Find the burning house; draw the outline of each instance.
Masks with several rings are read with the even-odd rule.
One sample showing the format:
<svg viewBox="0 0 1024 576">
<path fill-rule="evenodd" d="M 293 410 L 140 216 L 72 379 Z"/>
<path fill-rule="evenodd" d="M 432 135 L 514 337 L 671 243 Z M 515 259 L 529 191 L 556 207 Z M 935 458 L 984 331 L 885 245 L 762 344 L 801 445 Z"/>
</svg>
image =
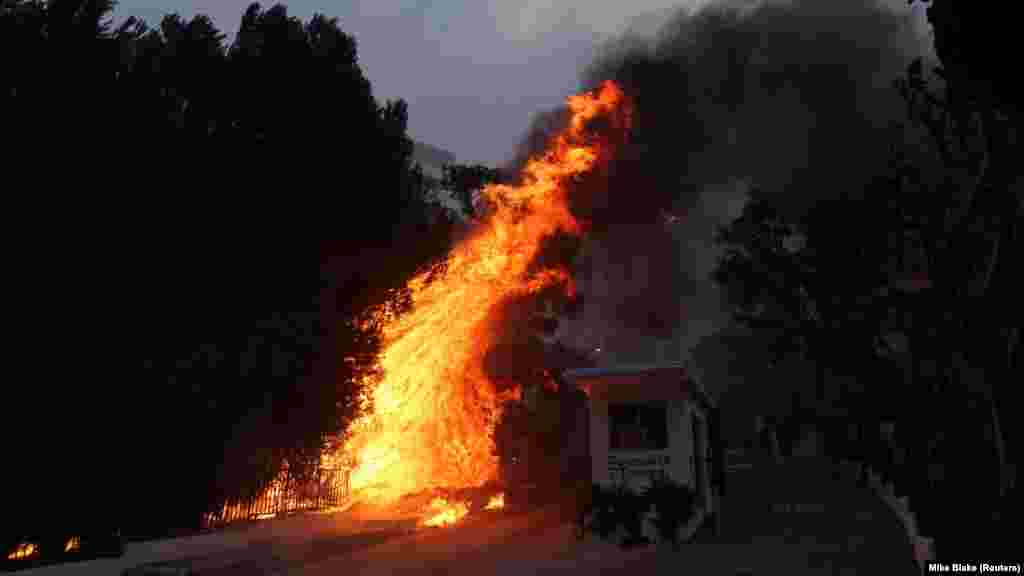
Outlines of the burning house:
<svg viewBox="0 0 1024 576">
<path fill-rule="evenodd" d="M 699 524 L 716 510 L 716 497 L 722 493 L 722 453 L 717 406 L 683 362 L 688 322 L 682 299 L 687 290 L 686 277 L 679 268 L 681 243 L 674 237 L 670 226 L 658 226 L 656 222 L 615 223 L 599 233 L 584 236 L 574 266 L 575 294 L 559 312 L 549 304 L 544 311 L 542 337 L 547 348 L 546 367 L 557 375 L 561 408 L 561 475 L 563 483 L 642 493 L 659 480 L 685 486 L 697 497 L 692 522 Z"/>
<path fill-rule="evenodd" d="M 722 448 L 718 439 L 718 416 L 716 407 L 694 379 L 690 378 L 680 363 L 655 365 L 626 365 L 568 370 L 563 375 L 565 381 L 586 394 L 583 410 L 587 421 L 581 428 L 586 432 L 573 435 L 577 442 L 584 442 L 585 446 L 576 445 L 576 450 L 589 452 L 589 476 L 593 484 L 608 489 L 626 489 L 635 493 L 643 492 L 661 480 L 689 487 L 696 496 L 696 515 L 690 520 L 697 525 L 717 510 L 717 498 L 722 492 Z"/>
</svg>

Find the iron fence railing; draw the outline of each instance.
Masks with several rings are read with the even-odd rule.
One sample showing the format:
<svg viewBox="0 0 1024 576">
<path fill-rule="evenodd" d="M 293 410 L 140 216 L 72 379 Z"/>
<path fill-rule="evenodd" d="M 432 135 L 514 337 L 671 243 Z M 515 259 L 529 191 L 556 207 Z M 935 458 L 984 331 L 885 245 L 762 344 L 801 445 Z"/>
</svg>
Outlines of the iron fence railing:
<svg viewBox="0 0 1024 576">
<path fill-rule="evenodd" d="M 284 473 L 263 492 L 259 496 L 250 499 L 225 503 L 220 510 L 205 514 L 203 518 L 203 528 L 216 528 L 235 522 L 265 518 L 302 511 L 318 510 L 342 505 L 348 498 L 350 491 L 349 469 L 344 468 L 321 469 L 311 481 L 299 482 L 291 479 Z"/>
</svg>

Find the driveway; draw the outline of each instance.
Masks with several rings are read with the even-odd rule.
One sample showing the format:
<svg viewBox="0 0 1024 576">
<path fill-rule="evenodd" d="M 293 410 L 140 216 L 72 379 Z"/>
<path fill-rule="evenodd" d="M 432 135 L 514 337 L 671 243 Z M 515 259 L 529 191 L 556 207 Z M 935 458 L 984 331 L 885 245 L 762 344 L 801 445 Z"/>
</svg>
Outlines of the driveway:
<svg viewBox="0 0 1024 576">
<path fill-rule="evenodd" d="M 125 569 L 142 565 L 161 566 L 200 576 L 309 576 L 419 574 L 517 574 L 698 574 L 702 576 L 749 574 L 917 574 L 903 530 L 896 516 L 866 489 L 854 486 L 852 471 L 815 457 L 793 458 L 779 464 L 759 455 L 732 457 L 722 507 L 721 534 L 705 533 L 676 550 L 653 546 L 628 551 L 592 538 L 575 540 L 572 528 L 563 524 L 554 511 L 539 510 L 526 514 L 485 513 L 456 527 L 414 530 L 414 523 L 355 518 L 351 514 L 311 515 L 271 520 L 246 529 L 175 540 L 130 545 L 123 558 L 52 567 L 23 572 L 32 575 L 122 574 Z"/>
</svg>

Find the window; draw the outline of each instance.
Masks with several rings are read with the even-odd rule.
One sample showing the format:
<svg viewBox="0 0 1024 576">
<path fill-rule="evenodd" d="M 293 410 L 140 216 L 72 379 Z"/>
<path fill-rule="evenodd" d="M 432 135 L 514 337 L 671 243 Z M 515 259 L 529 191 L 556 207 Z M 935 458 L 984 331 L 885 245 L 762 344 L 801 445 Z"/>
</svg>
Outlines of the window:
<svg viewBox="0 0 1024 576">
<path fill-rule="evenodd" d="M 647 450 L 663 450 L 667 448 L 667 403 L 663 401 L 640 404 L 609 404 L 610 449 L 614 451 Z"/>
</svg>

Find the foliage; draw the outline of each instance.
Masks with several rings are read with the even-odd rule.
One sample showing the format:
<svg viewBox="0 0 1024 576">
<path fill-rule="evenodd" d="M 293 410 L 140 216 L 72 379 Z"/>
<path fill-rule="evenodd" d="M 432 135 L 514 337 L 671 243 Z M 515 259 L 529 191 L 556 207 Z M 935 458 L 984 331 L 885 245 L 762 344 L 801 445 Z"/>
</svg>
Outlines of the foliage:
<svg viewBox="0 0 1024 576">
<path fill-rule="evenodd" d="M 646 494 L 633 491 L 623 486 L 618 488 L 613 505 L 617 524 L 623 528 L 625 532 L 624 539 L 618 544 L 626 548 L 647 543 L 643 528 L 643 521 L 645 516 L 650 508 L 650 501 Z"/>
<path fill-rule="evenodd" d="M 798 220 L 784 218 L 763 200 L 748 203 L 741 217 L 722 230 L 717 239 L 725 249 L 714 277 L 725 288 L 737 322 L 753 331 L 759 341 L 771 342 L 776 364 L 789 360 L 809 363 L 816 368 L 816 394 L 811 399 L 819 414 L 825 411 L 862 421 L 877 417 L 862 410 L 893 403 L 893 390 L 883 385 L 875 388 L 870 384 L 902 379 L 899 357 L 887 338 L 893 331 L 903 330 L 904 317 L 897 313 L 916 297 L 906 291 L 906 282 L 920 274 L 920 259 L 906 227 L 907 208 L 917 201 L 891 174 L 877 178 L 857 195 L 848 194 L 819 203 Z M 855 405 L 861 413 L 847 414 L 844 409 Z"/>
<path fill-rule="evenodd" d="M 594 530 L 601 538 L 606 539 L 615 531 L 617 524 L 614 507 L 616 493 L 612 489 L 606 488 L 598 484 L 593 484 L 592 490 L 593 494 L 591 501 L 592 503 L 591 510 L 594 516 L 594 520 L 590 528 Z"/>
<path fill-rule="evenodd" d="M 1024 92 L 1011 73 L 1007 75 L 1003 57 L 1014 44 L 1013 23 L 997 17 L 977 4 L 966 0 L 908 0 L 909 4 L 919 3 L 927 6 L 927 17 L 934 34 L 935 51 L 942 65 L 938 72 L 961 92 L 960 96 L 982 107 L 997 109 L 1017 117 L 1019 122 L 1021 103 L 1024 99 Z"/>
<path fill-rule="evenodd" d="M 678 543 L 679 531 L 694 514 L 696 507 L 696 495 L 688 485 L 678 483 L 668 479 L 659 479 L 648 489 L 647 496 L 654 508 L 655 516 L 652 520 L 662 540 L 669 542 L 675 547 Z"/>
<path fill-rule="evenodd" d="M 916 374 L 930 381 L 931 403 L 938 407 L 919 439 L 927 445 L 919 453 L 939 462 L 973 462 L 968 466 L 933 466 L 944 479 L 940 486 L 929 477 L 930 490 L 921 493 L 919 501 L 942 501 L 958 491 L 978 491 L 979 501 L 949 514 L 949 525 L 933 528 L 954 533 L 957 522 L 979 525 L 978 536 L 991 521 L 990 510 L 1007 509 L 1014 482 L 1013 465 L 1019 466 L 1020 424 L 1013 416 L 1014 384 L 1018 381 L 1020 328 L 1005 312 L 1014 308 L 1021 284 L 1015 271 L 1017 235 L 1024 206 L 1024 194 L 1017 150 L 1022 127 L 1020 84 L 1004 71 L 1002 54 L 1013 45 L 1012 25 L 975 4 L 961 0 L 938 0 L 926 2 L 940 66 L 931 67 L 918 60 L 897 85 L 906 102 L 913 125 L 925 133 L 928 152 L 938 159 L 929 171 L 918 165 L 906 166 L 907 186 L 924 198 L 910 223 L 920 240 L 932 286 L 929 296 L 914 304 L 914 328 L 907 330 Z M 959 539 L 951 536 L 946 550 L 955 558 Z M 991 544 L 964 540 L 963 546 L 987 546 Z M 955 433 L 945 428 L 951 419 L 958 423 Z"/>
<path fill-rule="evenodd" d="M 606 487 L 594 483 L 592 487 L 591 504 L 583 516 L 592 516 L 592 522 L 583 529 L 591 530 L 603 539 L 607 539 L 622 529 L 625 533 L 625 539 L 620 542 L 620 546 L 627 547 L 647 542 L 643 529 L 643 523 L 647 514 L 653 508 L 656 516 L 650 520 L 657 529 L 662 539 L 677 545 L 679 529 L 694 515 L 696 503 L 694 492 L 686 485 L 663 479 L 655 482 L 645 492 L 635 492 L 624 486 Z"/>
<path fill-rule="evenodd" d="M 469 165 L 456 164 L 445 166 L 441 185 L 444 189 L 451 190 L 467 215 L 472 216 L 474 212 L 473 194 L 487 185 L 499 182 L 500 175 L 497 169 L 478 164 Z"/>
<path fill-rule="evenodd" d="M 559 405 L 556 393 L 539 388 L 537 405 L 531 409 L 521 402 L 510 402 L 506 404 L 493 433 L 496 453 L 499 459 L 502 482 L 506 485 L 510 500 L 518 501 L 522 498 L 529 498 L 529 505 L 538 505 L 550 499 L 560 497 L 563 491 L 560 469 L 561 429 L 559 419 Z"/>
<path fill-rule="evenodd" d="M 907 105 L 908 120 L 894 132 L 889 170 L 874 176 L 864 188 L 819 204 L 799 219 L 784 218 L 776 206 L 755 200 L 718 237 L 725 251 L 714 276 L 726 290 L 735 321 L 775 342 L 774 357 L 814 364 L 821 396 L 818 410 L 836 406 L 845 420 L 861 426 L 876 425 L 879 419 L 897 419 L 913 459 L 908 476 L 936 476 L 927 472 L 952 461 L 973 463 L 946 467 L 943 482 L 908 479 L 915 488 L 914 500 L 932 505 L 965 490 L 980 493 L 977 504 L 958 506 L 962 519 L 949 521 L 949 531 L 957 521 L 983 523 L 1012 484 L 1010 446 L 1019 443 L 1019 424 L 1010 416 L 1012 391 L 1018 369 L 1019 329 L 1008 316 L 1020 287 L 1013 270 L 1015 240 L 1022 210 L 1021 177 L 1014 153 L 1020 132 L 1019 85 L 1000 68 L 1001 45 L 1009 36 L 987 29 L 994 20 L 990 11 L 961 0 L 926 2 L 941 66 L 930 69 L 919 59 L 895 85 Z M 945 530 L 936 524 L 925 530 Z"/>
<path fill-rule="evenodd" d="M 725 249 L 712 276 L 724 288 L 736 321 L 751 328 L 770 333 L 774 342 L 773 361 L 777 363 L 795 354 L 801 354 L 808 345 L 809 320 L 806 309 L 807 300 L 801 289 L 801 282 L 806 272 L 800 258 L 786 246 L 798 236 L 794 225 L 784 220 L 770 203 L 762 200 L 748 202 L 739 218 L 719 231 L 715 241 Z"/>
<path fill-rule="evenodd" d="M 0 51 L 19 55 L 0 69 L 0 124 L 12 148 L 6 179 L 48 187 L 53 173 L 72 174 L 78 188 L 58 206 L 32 206 L 38 195 L 20 195 L 11 213 L 48 214 L 48 226 L 68 234 L 62 249 L 107 228 L 120 234 L 112 246 L 81 246 L 91 264 L 81 277 L 104 279 L 74 306 L 108 311 L 92 326 L 112 324 L 111 310 L 132 310 L 113 338 L 79 338 L 96 343 L 96 357 L 136 355 L 146 359 L 145 370 L 126 387 L 83 387 L 83 403 L 52 419 L 64 424 L 56 435 L 62 444 L 71 436 L 89 448 L 62 460 L 62 467 L 103 471 L 81 480 L 82 499 L 77 493 L 11 516 L 46 525 L 90 516 L 140 534 L 196 524 L 201 512 L 223 501 L 255 494 L 286 465 L 293 477 L 311 476 L 326 438 L 340 433 L 357 413 L 358 382 L 372 369 L 378 344 L 375 331 L 352 322 L 370 306 L 394 297 L 407 277 L 436 261 L 449 247 L 450 229 L 428 224 L 422 182 L 411 168 L 412 143 L 406 132 L 408 109 L 403 101 L 378 103 L 358 61 L 355 38 L 342 31 L 337 20 L 318 14 L 303 24 L 279 4 L 265 10 L 256 3 L 244 10 L 237 36 L 229 44 L 207 16 L 166 15 L 154 28 L 133 17 L 114 27 L 110 0 L 0 1 Z M 63 494 L 67 491 L 26 485 L 27 493 Z M 96 260 L 117 261 L 99 275 Z"/>
</svg>

